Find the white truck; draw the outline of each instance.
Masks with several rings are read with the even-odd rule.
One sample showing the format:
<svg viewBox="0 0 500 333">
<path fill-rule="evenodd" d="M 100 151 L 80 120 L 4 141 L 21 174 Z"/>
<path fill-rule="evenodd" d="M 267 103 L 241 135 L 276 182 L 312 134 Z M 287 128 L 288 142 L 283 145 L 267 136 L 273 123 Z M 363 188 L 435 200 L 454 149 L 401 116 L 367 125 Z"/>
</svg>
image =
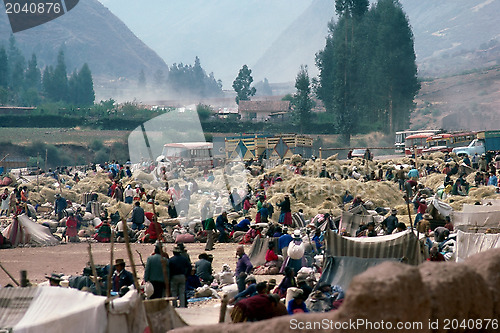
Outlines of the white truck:
<svg viewBox="0 0 500 333">
<path fill-rule="evenodd" d="M 477 133 L 477 138 L 472 141 L 468 146 L 464 147 L 459 147 L 453 148 L 452 152 L 460 156 L 468 155 L 472 156 L 476 154 L 480 155 L 485 153 L 489 151 L 500 151 L 500 131 L 483 131 Z"/>
</svg>

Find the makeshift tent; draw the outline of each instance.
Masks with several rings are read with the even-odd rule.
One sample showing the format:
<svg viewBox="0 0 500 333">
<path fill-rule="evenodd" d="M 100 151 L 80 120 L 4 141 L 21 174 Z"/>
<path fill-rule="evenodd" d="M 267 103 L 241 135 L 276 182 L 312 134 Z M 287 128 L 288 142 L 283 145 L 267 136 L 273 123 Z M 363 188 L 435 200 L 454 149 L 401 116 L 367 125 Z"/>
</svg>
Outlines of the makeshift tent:
<svg viewBox="0 0 500 333">
<path fill-rule="evenodd" d="M 131 291 L 121 298 L 113 299 L 106 308 L 106 298 L 70 288 L 46 287 L 31 288 L 0 288 L 0 331 L 4 330 L 14 333 L 48 333 L 85 332 L 128 333 L 143 332 L 147 325 L 144 307 L 140 297 L 137 292 Z"/>
<path fill-rule="evenodd" d="M 305 220 L 304 219 L 302 215 L 298 213 L 293 213 L 292 216 L 292 227 L 297 228 L 301 228 L 306 226 Z"/>
<path fill-rule="evenodd" d="M 321 282 L 325 282 L 332 286 L 337 285 L 341 286 L 343 290 L 347 290 L 353 277 L 364 272 L 369 268 L 386 261 L 398 261 L 397 259 L 385 258 L 369 258 L 347 257 L 326 257 L 323 268 L 323 272 L 318 282 L 318 286 Z"/>
<path fill-rule="evenodd" d="M 430 229 L 433 230 L 440 226 L 445 226 L 446 222 L 445 218 L 451 214 L 453 210 L 451 206 L 444 202 L 434 197 L 427 200 L 428 206 L 426 212 L 432 216 L 432 219 L 428 219 L 430 223 Z"/>
<path fill-rule="evenodd" d="M 434 197 L 431 198 L 426 201 L 428 205 L 427 209 L 427 213 L 431 214 L 435 220 L 445 220 L 445 217 L 449 216 L 452 213 L 453 209 L 451 206 L 444 202 Z"/>
<path fill-rule="evenodd" d="M 12 223 L 2 232 L 3 236 L 9 239 L 13 246 L 17 246 L 20 244 L 51 245 L 56 245 L 60 243 L 51 233 L 50 229 L 35 222 L 25 215 L 24 214 L 13 218 Z"/>
<path fill-rule="evenodd" d="M 483 232 L 487 229 L 500 229 L 500 207 L 497 206 L 478 206 L 471 205 L 467 207 L 467 212 L 458 212 L 454 211 L 451 215 L 451 220 L 456 230 L 460 230 L 464 232 L 468 232 L 472 231 L 479 232 Z M 499 209 L 493 209 L 496 207 Z"/>
<path fill-rule="evenodd" d="M 459 230 L 457 233 L 457 240 L 455 252 L 456 261 L 460 262 L 468 257 L 477 253 L 483 252 L 495 248 L 500 248 L 500 234 L 467 233 L 463 232 Z"/>
<path fill-rule="evenodd" d="M 268 238 L 256 237 L 253 242 L 251 248 L 247 254 L 253 266 L 256 267 L 265 264 L 265 256 L 270 242 L 274 242 L 275 246 L 275 253 L 281 254 L 278 249 L 278 238 L 274 237 Z"/>
<path fill-rule="evenodd" d="M 421 239 L 418 243 L 416 233 L 407 230 L 396 234 L 392 235 L 372 237 L 363 237 L 359 238 L 353 237 L 343 237 L 332 231 L 328 231 L 325 235 L 325 252 L 326 256 L 349 256 L 363 258 L 391 258 L 400 259 L 405 258 L 404 262 L 414 265 L 421 263 L 424 259 L 423 251 L 424 247 L 422 234 Z"/>
<path fill-rule="evenodd" d="M 361 224 L 367 224 L 371 222 L 375 222 L 373 215 L 368 215 L 354 214 L 350 212 L 343 211 L 341 217 L 339 228 L 341 229 L 345 228 L 346 232 L 347 232 L 351 235 L 355 235 L 356 231 Z"/>
<path fill-rule="evenodd" d="M 95 296 L 91 294 L 73 289 L 50 287 L 39 287 L 35 288 L 6 288 L 0 289 L 0 330 L 16 333 L 40 333 L 49 332 L 53 333 L 62 332 L 106 332 L 107 317 L 104 297 Z"/>
</svg>

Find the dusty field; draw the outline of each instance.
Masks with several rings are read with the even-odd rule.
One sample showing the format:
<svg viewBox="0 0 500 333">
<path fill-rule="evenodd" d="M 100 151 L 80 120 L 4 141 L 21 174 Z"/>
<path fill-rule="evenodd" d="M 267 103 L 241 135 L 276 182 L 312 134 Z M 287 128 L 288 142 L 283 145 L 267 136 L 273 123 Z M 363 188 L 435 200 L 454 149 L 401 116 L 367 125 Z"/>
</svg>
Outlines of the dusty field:
<svg viewBox="0 0 500 333">
<path fill-rule="evenodd" d="M 83 242 L 76 244 L 64 244 L 48 247 L 31 247 L 0 250 L 0 261 L 4 268 L 9 271 L 19 282 L 21 270 L 27 270 L 29 280 L 33 283 L 40 283 L 46 281 L 45 275 L 53 273 L 63 273 L 69 275 L 76 275 L 81 274 L 89 259 L 87 243 Z M 234 271 L 236 264 L 235 252 L 237 244 L 231 243 L 215 244 L 215 250 L 210 252 L 214 257 L 213 267 L 215 272 L 220 272 L 223 263 L 229 264 Z M 135 251 L 140 252 L 145 263 L 148 257 L 153 251 L 153 244 L 133 243 L 131 246 L 138 276 L 141 280 L 144 274 L 144 269 L 141 263 L 139 254 Z M 92 243 L 92 252 L 95 264 L 108 264 L 110 260 L 110 244 Z M 198 255 L 204 251 L 205 244 L 195 243 L 185 245 L 193 263 L 198 260 Z M 131 270 L 130 263 L 124 243 L 117 243 L 114 247 L 114 258 L 123 258 L 127 263 L 127 270 Z M 5 272 L 0 270 L 0 285 L 3 286 L 12 282 Z M 174 244 L 166 244 L 167 251 L 171 256 Z"/>
</svg>

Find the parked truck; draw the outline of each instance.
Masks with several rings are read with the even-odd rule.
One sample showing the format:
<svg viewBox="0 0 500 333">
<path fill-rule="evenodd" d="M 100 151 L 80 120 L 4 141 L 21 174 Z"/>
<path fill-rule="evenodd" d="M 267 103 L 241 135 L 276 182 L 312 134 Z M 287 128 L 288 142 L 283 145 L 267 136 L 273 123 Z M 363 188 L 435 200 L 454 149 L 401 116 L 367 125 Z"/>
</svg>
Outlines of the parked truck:
<svg viewBox="0 0 500 333">
<path fill-rule="evenodd" d="M 472 156 L 476 154 L 480 155 L 490 151 L 500 151 L 500 129 L 495 131 L 484 131 L 478 132 L 475 140 L 471 141 L 469 145 L 465 147 L 457 147 L 452 150 L 452 152 L 460 156 L 466 155 Z"/>
</svg>

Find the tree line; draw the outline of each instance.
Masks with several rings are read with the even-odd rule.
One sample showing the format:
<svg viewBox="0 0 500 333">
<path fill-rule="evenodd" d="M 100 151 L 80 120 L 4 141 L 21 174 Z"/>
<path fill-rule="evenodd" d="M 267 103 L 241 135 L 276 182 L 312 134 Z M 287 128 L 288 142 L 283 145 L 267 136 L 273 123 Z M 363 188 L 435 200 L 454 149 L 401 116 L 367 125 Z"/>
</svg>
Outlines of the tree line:
<svg viewBox="0 0 500 333">
<path fill-rule="evenodd" d="M 93 105 L 95 98 L 92 75 L 89 66 L 85 63 L 79 71 L 75 70 L 68 76 L 63 50 L 59 51 L 55 67 L 51 66 L 46 66 L 43 70 L 43 76 L 41 70 L 38 65 L 36 54 L 32 54 L 31 59 L 27 61 L 17 46 L 14 37 L 10 36 L 9 43 L 7 50 L 3 45 L 0 48 L 0 105 L 33 106 L 37 106 L 43 103 L 52 102 L 63 102 L 70 105 L 79 106 L 88 106 Z"/>
<path fill-rule="evenodd" d="M 198 97 L 202 98 L 219 97 L 223 95 L 221 80 L 216 79 L 213 72 L 207 74 L 205 70 L 202 68 L 200 59 L 196 56 L 193 65 L 189 64 L 177 63 L 172 64 L 166 74 L 161 70 L 157 70 L 153 76 L 152 84 L 148 83 L 148 80 L 143 70 L 140 71 L 138 78 L 138 85 L 139 89 L 145 89 L 149 86 L 155 88 L 160 91 L 165 90 L 186 97 Z"/>
</svg>

